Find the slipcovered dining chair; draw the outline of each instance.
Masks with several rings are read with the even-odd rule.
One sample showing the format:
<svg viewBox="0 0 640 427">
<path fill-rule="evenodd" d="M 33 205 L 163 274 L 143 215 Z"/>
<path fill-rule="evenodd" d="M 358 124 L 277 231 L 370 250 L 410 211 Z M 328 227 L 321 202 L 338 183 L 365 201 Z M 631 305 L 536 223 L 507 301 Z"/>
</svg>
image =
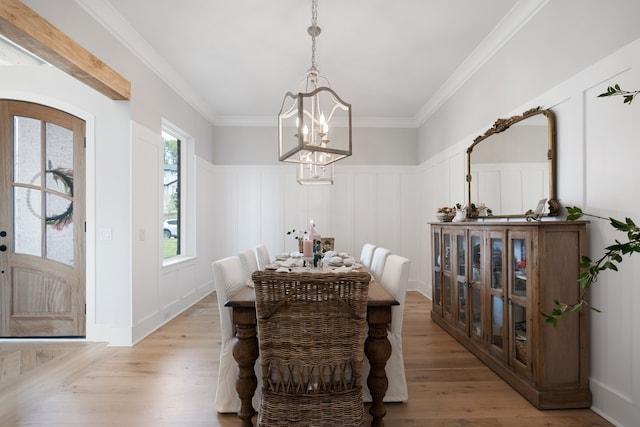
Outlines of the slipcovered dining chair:
<svg viewBox="0 0 640 427">
<path fill-rule="evenodd" d="M 374 251 L 371 263 L 369 270 L 377 282 L 380 282 L 385 266 L 386 258 L 391 254 L 391 250 L 381 247 L 377 247 Z"/>
<path fill-rule="evenodd" d="M 253 272 L 259 270 L 256 253 L 253 249 L 249 249 L 242 252 L 238 253 L 238 257 L 239 257 L 245 272 L 245 281 L 249 284 L 250 279 Z"/>
<path fill-rule="evenodd" d="M 267 265 L 271 264 L 271 259 L 269 254 L 268 249 L 264 244 L 259 244 L 261 245 L 256 246 L 255 250 L 258 263 L 258 269 L 263 270 L 265 269 Z"/>
<path fill-rule="evenodd" d="M 384 271 L 379 283 L 398 301 L 399 305 L 392 307 L 392 321 L 387 331 L 392 350 L 391 355 L 385 366 L 386 375 L 388 379 L 388 388 L 383 400 L 387 402 L 406 402 L 408 398 L 408 391 L 403 358 L 402 341 L 402 335 L 403 315 L 410 268 L 410 260 L 399 255 L 391 254 L 386 259 Z M 366 384 L 366 379 L 371 369 L 367 359 L 365 359 L 362 372 L 363 383 Z M 363 395 L 366 402 L 372 401 L 367 387 L 363 387 Z"/>
<path fill-rule="evenodd" d="M 241 404 L 235 386 L 239 370 L 237 363 L 233 357 L 232 348 L 235 338 L 235 327 L 232 321 L 232 308 L 223 306 L 230 296 L 247 285 L 246 272 L 238 256 L 232 256 L 212 262 L 213 275 L 219 312 L 221 333 L 221 343 L 217 385 L 216 389 L 215 406 L 218 413 L 234 413 L 239 411 Z M 259 389 L 253 399 L 254 408 L 259 404 Z"/>
<path fill-rule="evenodd" d="M 359 260 L 362 265 L 367 269 L 370 269 L 372 260 L 373 254 L 376 248 L 376 245 L 369 243 L 365 243 L 362 248 Z"/>
<path fill-rule="evenodd" d="M 271 271 L 257 271 L 252 277 L 255 286 L 260 355 L 262 363 L 262 395 L 258 417 L 258 426 L 364 426 L 365 420 L 362 392 L 361 373 L 364 351 L 367 300 L 370 275 L 365 272 L 352 272 L 340 274 L 322 273 L 282 273 Z"/>
</svg>

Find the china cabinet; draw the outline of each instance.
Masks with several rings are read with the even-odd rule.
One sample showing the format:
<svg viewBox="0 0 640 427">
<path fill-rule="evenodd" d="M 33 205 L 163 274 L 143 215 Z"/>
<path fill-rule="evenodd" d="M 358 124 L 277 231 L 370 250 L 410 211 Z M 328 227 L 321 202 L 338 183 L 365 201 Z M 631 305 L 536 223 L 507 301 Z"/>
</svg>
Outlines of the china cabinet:
<svg viewBox="0 0 640 427">
<path fill-rule="evenodd" d="M 580 290 L 578 280 L 580 259 L 586 250 L 585 222 L 546 221 L 540 222 L 488 222 L 437 223 L 431 224 L 433 295 L 432 319 L 460 342 L 538 408 L 542 409 L 590 407 L 591 395 L 588 385 L 588 348 L 587 313 L 571 314 L 555 328 L 546 322 L 540 313 L 552 311 L 555 299 L 566 301 L 577 300 Z"/>
</svg>

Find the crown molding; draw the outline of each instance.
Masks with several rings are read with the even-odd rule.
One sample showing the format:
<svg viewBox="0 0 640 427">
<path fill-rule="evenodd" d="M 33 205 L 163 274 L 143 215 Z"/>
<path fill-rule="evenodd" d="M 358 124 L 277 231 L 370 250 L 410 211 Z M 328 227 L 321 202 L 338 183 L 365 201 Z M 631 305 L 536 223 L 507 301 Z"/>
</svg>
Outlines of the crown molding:
<svg viewBox="0 0 640 427">
<path fill-rule="evenodd" d="M 352 117 L 352 127 L 371 128 L 417 128 L 414 118 L 399 118 L 377 117 Z M 277 117 L 273 116 L 217 116 L 214 125 L 219 126 L 235 126 L 278 127 L 278 122 Z M 332 126 L 343 127 L 347 125 L 345 121 L 338 121 L 332 120 Z"/>
<path fill-rule="evenodd" d="M 444 83 L 414 117 L 407 118 L 367 117 L 353 118 L 353 125 L 359 127 L 377 127 L 416 128 L 422 125 L 476 72 L 497 52 L 534 16 L 551 0 L 520 0 Z M 179 94 L 211 123 L 217 126 L 277 126 L 277 120 L 270 116 L 219 116 L 211 108 L 191 87 L 126 21 L 108 1 L 74 0 L 78 4 L 168 85 Z"/>
<path fill-rule="evenodd" d="M 473 75 L 492 57 L 533 17 L 547 4 L 550 0 L 520 0 L 482 41 L 478 46 L 461 64 L 443 85 L 438 89 L 434 95 L 420 110 L 415 116 L 414 121 L 418 127 L 422 125 Z"/>
<path fill-rule="evenodd" d="M 166 60 L 153 49 L 140 35 L 119 13 L 108 1 L 75 0 L 77 4 L 99 23 L 112 35 L 163 81 L 181 96 L 196 110 L 206 118 L 209 122 L 214 123 L 216 118 L 216 113 L 169 64 Z"/>
</svg>

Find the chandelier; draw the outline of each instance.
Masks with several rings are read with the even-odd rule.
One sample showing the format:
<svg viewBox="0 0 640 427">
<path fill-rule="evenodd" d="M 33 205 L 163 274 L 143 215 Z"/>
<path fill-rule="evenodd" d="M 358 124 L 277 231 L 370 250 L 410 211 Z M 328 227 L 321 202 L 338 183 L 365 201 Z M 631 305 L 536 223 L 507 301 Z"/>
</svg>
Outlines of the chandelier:
<svg viewBox="0 0 640 427">
<path fill-rule="evenodd" d="M 319 183 L 319 176 L 332 173 L 334 168 L 327 168 L 331 164 L 352 154 L 351 105 L 343 101 L 330 87 L 328 80 L 320 74 L 316 66 L 315 56 L 316 48 L 316 37 L 322 32 L 317 23 L 317 0 L 312 0 L 312 24 L 307 30 L 312 39 L 312 48 L 311 67 L 299 85 L 296 93 L 286 92 L 278 118 L 279 161 L 298 164 L 298 182 L 300 182 L 300 173 L 318 177 L 314 183 Z M 322 183 L 332 183 L 332 175 L 328 182 Z M 306 170 L 301 166 L 307 166 Z"/>
<path fill-rule="evenodd" d="M 310 164 L 312 163 L 299 163 L 297 166 L 297 174 L 296 179 L 299 184 L 304 185 L 314 185 L 325 184 L 329 185 L 333 184 L 333 177 L 334 165 L 333 163 L 325 166 Z"/>
</svg>

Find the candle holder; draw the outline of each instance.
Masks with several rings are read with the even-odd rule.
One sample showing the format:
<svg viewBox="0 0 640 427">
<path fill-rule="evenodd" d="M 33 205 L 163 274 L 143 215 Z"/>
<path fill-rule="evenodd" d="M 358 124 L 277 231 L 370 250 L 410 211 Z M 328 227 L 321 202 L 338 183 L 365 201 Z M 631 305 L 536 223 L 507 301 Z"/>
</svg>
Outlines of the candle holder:
<svg viewBox="0 0 640 427">
<path fill-rule="evenodd" d="M 303 261 L 303 267 L 312 268 L 313 268 L 313 264 L 314 258 L 313 256 L 309 257 L 310 256 L 304 256 L 302 257 Z"/>
</svg>

